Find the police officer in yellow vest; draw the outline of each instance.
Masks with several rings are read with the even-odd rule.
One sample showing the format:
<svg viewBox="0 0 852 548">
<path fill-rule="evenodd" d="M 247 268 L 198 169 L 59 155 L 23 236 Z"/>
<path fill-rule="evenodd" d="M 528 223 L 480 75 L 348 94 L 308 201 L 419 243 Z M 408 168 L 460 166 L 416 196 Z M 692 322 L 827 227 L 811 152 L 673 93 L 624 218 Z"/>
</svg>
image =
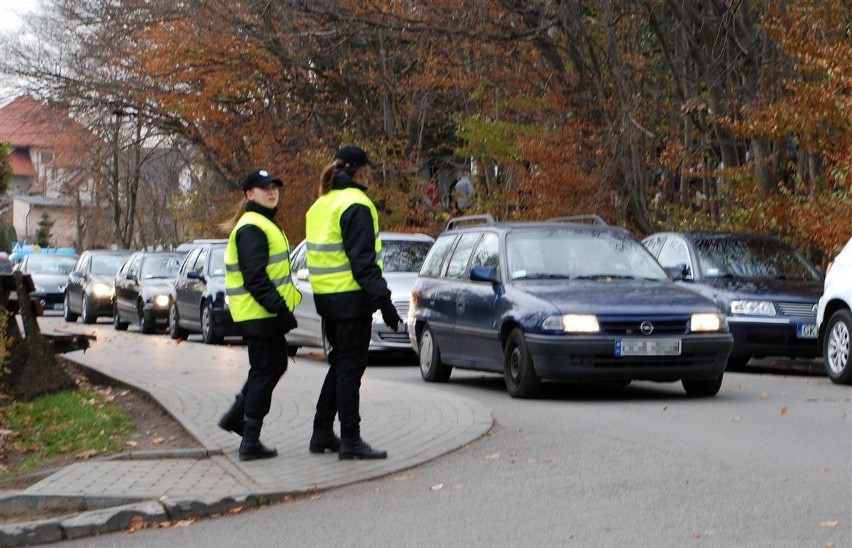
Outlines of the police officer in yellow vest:
<svg viewBox="0 0 852 548">
<path fill-rule="evenodd" d="M 373 313 L 380 309 L 384 322 L 393 330 L 397 330 L 401 320 L 391 300 L 391 293 L 383 276 L 380 255 L 379 223 L 376 208 L 365 192 L 371 182 L 372 166 L 364 150 L 349 145 L 334 155 L 334 162 L 323 171 L 320 181 L 320 196 L 306 214 L 307 263 L 317 311 L 324 319 L 325 335 L 331 349 L 328 355 L 329 369 L 317 401 L 313 433 L 309 446 L 311 453 L 338 452 L 339 460 L 387 458 L 387 452 L 373 449 L 360 437 L 360 381 L 366 369 Z M 335 415 L 339 418 L 341 435 L 339 441 L 333 430 Z"/>
<path fill-rule="evenodd" d="M 272 392 L 287 368 L 287 357 L 285 334 L 298 325 L 292 312 L 301 300 L 301 295 L 295 288 L 291 280 L 288 239 L 274 219 L 283 181 L 264 170 L 256 170 L 248 174 L 241 185 L 247 200 L 244 208 L 231 222 L 230 236 L 225 252 L 226 277 L 225 282 L 231 316 L 241 330 L 247 345 L 250 367 L 247 379 L 230 410 L 220 419 L 219 426 L 242 436 L 239 452 L 240 460 L 264 459 L 276 456 L 277 450 L 260 443 L 260 433 L 264 418 L 270 411 Z"/>
</svg>

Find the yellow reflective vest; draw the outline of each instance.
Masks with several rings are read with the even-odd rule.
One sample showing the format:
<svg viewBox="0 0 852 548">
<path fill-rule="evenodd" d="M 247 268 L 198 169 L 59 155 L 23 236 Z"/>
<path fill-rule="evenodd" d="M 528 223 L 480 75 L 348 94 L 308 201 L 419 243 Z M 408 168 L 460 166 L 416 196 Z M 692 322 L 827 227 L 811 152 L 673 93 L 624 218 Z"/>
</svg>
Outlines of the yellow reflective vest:
<svg viewBox="0 0 852 548">
<path fill-rule="evenodd" d="M 242 227 L 249 224 L 257 226 L 265 233 L 269 246 L 269 261 L 266 267 L 266 273 L 278 292 L 284 300 L 288 309 L 292 312 L 301 300 L 301 295 L 292 283 L 289 256 L 289 244 L 283 231 L 270 220 L 258 212 L 247 211 L 240 218 L 230 235 L 224 256 L 226 270 L 225 283 L 230 312 L 234 322 L 239 322 L 274 317 L 275 315 L 262 306 L 245 288 L 243 275 L 239 267 L 236 233 Z"/>
<path fill-rule="evenodd" d="M 363 191 L 357 188 L 348 188 L 333 190 L 320 197 L 306 213 L 306 260 L 313 292 L 317 295 L 348 292 L 361 290 L 361 286 L 357 283 L 352 272 L 350 263 L 344 249 L 342 233 L 340 223 L 343 214 L 352 204 L 360 204 L 369 208 L 372 217 L 375 240 L 375 248 L 378 266 L 383 269 L 381 257 L 381 242 L 378 237 L 379 227 L 377 211 L 373 203 Z"/>
</svg>

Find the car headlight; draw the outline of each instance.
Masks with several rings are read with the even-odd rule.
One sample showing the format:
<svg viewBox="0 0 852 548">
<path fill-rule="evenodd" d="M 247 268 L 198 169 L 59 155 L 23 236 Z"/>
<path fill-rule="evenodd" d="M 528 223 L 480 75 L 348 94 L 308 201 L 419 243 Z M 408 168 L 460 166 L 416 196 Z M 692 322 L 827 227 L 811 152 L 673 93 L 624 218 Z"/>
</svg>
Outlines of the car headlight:
<svg viewBox="0 0 852 548">
<path fill-rule="evenodd" d="M 776 311 L 772 301 L 744 300 L 735 300 L 731 302 L 731 313 L 734 314 L 764 316 L 776 316 Z"/>
<path fill-rule="evenodd" d="M 96 297 L 102 297 L 111 296 L 114 290 L 113 286 L 111 286 L 101 283 L 94 284 L 92 289 L 93 293 Z"/>
<path fill-rule="evenodd" d="M 546 318 L 542 325 L 543 328 L 549 330 L 561 330 L 567 333 L 594 333 L 599 331 L 600 329 L 596 316 L 592 315 L 574 314 L 568 314 L 560 316 L 553 316 Z"/>
<path fill-rule="evenodd" d="M 170 299 L 168 295 L 157 295 L 153 297 L 152 301 L 155 306 L 162 308 L 167 308 L 170 302 Z"/>
<path fill-rule="evenodd" d="M 690 330 L 693 332 L 712 332 L 719 331 L 722 326 L 722 320 L 719 314 L 715 313 L 697 313 L 691 315 L 691 326 Z"/>
</svg>

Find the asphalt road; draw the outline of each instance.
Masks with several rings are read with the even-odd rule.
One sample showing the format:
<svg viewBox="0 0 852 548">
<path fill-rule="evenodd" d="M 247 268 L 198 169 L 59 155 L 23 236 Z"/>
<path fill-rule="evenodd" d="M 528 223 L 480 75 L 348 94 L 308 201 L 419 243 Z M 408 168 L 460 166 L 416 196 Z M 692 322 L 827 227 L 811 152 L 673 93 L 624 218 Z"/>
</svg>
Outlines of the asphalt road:
<svg viewBox="0 0 852 548">
<path fill-rule="evenodd" d="M 688 399 L 679 384 L 634 383 L 628 386 L 549 385 L 540 400 L 510 399 L 499 377 L 455 371 L 447 384 L 429 386 L 435 390 L 451 390 L 480 401 L 492 410 L 496 425 L 490 435 L 431 463 L 382 479 L 336 489 L 257 510 L 158 529 L 85 539 L 61 545 L 144 547 L 276 546 L 487 547 L 497 546 L 764 547 L 852 547 L 852 389 L 832 384 L 824 375 L 796 371 L 810 365 L 784 363 L 782 370 L 767 360 L 752 371 L 728 374 L 717 398 Z M 402 383 L 422 383 L 415 361 L 393 358 L 372 364 L 366 375 Z M 193 340 L 201 352 L 216 351 Z M 95 329 L 112 329 L 105 318 Z M 287 390 L 286 378 L 277 390 Z"/>
</svg>

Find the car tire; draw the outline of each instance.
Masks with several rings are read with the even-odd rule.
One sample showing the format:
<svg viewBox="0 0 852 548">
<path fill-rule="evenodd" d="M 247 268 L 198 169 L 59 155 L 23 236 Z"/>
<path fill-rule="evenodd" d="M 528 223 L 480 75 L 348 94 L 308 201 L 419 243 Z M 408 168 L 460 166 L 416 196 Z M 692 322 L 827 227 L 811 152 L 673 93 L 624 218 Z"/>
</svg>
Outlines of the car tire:
<svg viewBox="0 0 852 548">
<path fill-rule="evenodd" d="M 721 387 L 723 379 L 723 373 L 717 376 L 719 377 L 708 379 L 682 379 L 681 383 L 688 396 L 695 397 L 711 397 L 716 395 L 719 391 Z"/>
<path fill-rule="evenodd" d="M 116 331 L 126 331 L 130 323 L 121 321 L 120 316 L 118 312 L 118 308 L 117 304 L 114 304 L 113 313 L 113 325 Z"/>
<path fill-rule="evenodd" d="M 81 321 L 85 324 L 93 324 L 97 322 L 98 317 L 95 311 L 94 311 L 87 295 L 84 295 L 82 300 L 81 311 Z"/>
<path fill-rule="evenodd" d="M 137 306 L 137 310 L 140 332 L 144 334 L 150 334 L 154 332 L 154 327 L 153 323 L 150 318 L 146 317 L 144 310 L 144 305 L 140 302 Z"/>
<path fill-rule="evenodd" d="M 78 318 L 78 314 L 71 311 L 70 306 L 70 301 L 71 301 L 70 297 L 66 292 L 64 300 L 64 304 L 63 319 L 68 322 L 76 322 Z"/>
<path fill-rule="evenodd" d="M 824 339 L 823 353 L 826 372 L 833 383 L 847 385 L 852 383 L 852 368 L 849 364 L 850 344 L 850 331 L 852 331 L 852 313 L 846 309 L 842 309 L 833 313 L 827 324 Z"/>
<path fill-rule="evenodd" d="M 210 345 L 220 344 L 223 340 L 223 338 L 215 335 L 212 323 L 212 312 L 211 307 L 206 305 L 202 308 L 201 317 L 202 341 L 206 344 L 212 344 Z"/>
<path fill-rule="evenodd" d="M 530 398 L 538 396 L 541 391 L 541 380 L 536 372 L 522 331 L 516 328 L 510 334 L 507 340 L 504 353 L 504 379 L 507 390 L 513 398 Z"/>
<path fill-rule="evenodd" d="M 423 328 L 418 341 L 420 370 L 423 380 L 430 382 L 447 382 L 452 372 L 452 368 L 444 364 L 441 359 L 438 344 L 430 327 L 426 324 Z"/>
<path fill-rule="evenodd" d="M 172 339 L 187 339 L 189 335 L 188 331 L 179 325 L 179 318 L 177 308 L 175 303 L 172 303 L 169 315 L 169 334 Z"/>
</svg>

